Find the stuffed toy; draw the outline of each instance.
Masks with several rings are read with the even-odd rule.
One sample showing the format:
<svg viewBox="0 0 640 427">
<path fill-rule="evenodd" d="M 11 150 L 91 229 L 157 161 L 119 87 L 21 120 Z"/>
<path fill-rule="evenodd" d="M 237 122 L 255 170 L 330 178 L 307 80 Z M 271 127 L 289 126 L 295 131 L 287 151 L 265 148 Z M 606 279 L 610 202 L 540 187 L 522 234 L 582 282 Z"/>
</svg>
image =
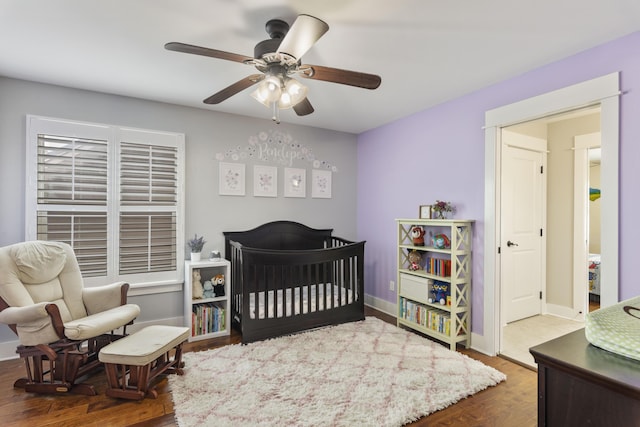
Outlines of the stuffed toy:
<svg viewBox="0 0 640 427">
<path fill-rule="evenodd" d="M 423 246 L 425 245 L 424 238 L 425 233 L 424 229 L 420 226 L 413 226 L 410 232 L 412 241 L 414 246 Z"/>
<path fill-rule="evenodd" d="M 203 289 L 203 298 L 212 298 L 215 296 L 214 289 L 212 282 L 208 280 L 204 282 Z"/>
<path fill-rule="evenodd" d="M 201 274 L 199 269 L 194 269 L 192 272 L 192 298 L 195 299 L 201 299 L 203 296 L 203 286 L 201 282 Z"/>
<path fill-rule="evenodd" d="M 433 247 L 437 249 L 445 249 L 450 247 L 450 241 L 448 237 L 444 234 L 439 234 L 434 236 L 433 235 L 432 241 L 433 243 Z"/>
<path fill-rule="evenodd" d="M 221 296 L 225 296 L 225 279 L 224 275 L 220 274 L 218 274 L 211 279 L 213 286 L 214 295 L 217 297 Z"/>
<path fill-rule="evenodd" d="M 433 281 L 433 285 L 431 287 L 431 292 L 433 297 L 428 298 L 428 302 L 433 303 L 438 302 L 443 305 L 447 304 L 447 297 L 450 296 L 449 288 L 449 284 L 445 282 L 437 281 Z"/>
<path fill-rule="evenodd" d="M 418 251 L 414 250 L 412 250 L 408 255 L 408 259 L 410 263 L 409 268 L 409 270 L 414 271 L 420 270 L 421 268 L 420 262 L 421 260 L 421 255 Z"/>
</svg>

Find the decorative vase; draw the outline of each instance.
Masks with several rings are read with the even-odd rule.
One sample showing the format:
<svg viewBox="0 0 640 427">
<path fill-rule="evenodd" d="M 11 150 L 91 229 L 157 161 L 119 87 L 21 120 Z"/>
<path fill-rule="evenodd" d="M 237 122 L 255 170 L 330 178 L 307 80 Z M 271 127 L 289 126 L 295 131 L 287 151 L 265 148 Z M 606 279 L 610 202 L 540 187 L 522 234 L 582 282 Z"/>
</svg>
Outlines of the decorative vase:
<svg viewBox="0 0 640 427">
<path fill-rule="evenodd" d="M 191 261 L 193 262 L 200 261 L 201 259 L 201 252 L 191 252 Z"/>
<path fill-rule="evenodd" d="M 446 212 L 444 211 L 436 211 L 436 219 L 446 219 Z"/>
</svg>

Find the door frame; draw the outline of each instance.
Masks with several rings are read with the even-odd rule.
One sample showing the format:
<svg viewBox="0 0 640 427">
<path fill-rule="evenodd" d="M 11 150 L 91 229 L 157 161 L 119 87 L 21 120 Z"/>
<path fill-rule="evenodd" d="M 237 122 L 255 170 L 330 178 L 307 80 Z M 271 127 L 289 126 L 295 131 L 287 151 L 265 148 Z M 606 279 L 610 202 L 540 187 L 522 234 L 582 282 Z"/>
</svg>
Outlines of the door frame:
<svg viewBox="0 0 640 427">
<path fill-rule="evenodd" d="M 498 252 L 500 239 L 500 200 L 501 188 L 499 167 L 501 163 L 501 128 L 508 126 L 586 107 L 600 105 L 601 111 L 602 157 L 601 185 L 602 195 L 602 203 L 613 208 L 602 211 L 602 245 L 601 306 L 608 306 L 618 302 L 618 229 L 619 113 L 619 71 L 610 74 L 494 109 L 485 112 L 485 175 L 484 250 L 484 306 L 482 336 L 475 334 L 474 339 L 474 348 L 494 356 L 500 347 L 501 321 L 500 301 L 501 297 L 500 259 Z"/>
</svg>

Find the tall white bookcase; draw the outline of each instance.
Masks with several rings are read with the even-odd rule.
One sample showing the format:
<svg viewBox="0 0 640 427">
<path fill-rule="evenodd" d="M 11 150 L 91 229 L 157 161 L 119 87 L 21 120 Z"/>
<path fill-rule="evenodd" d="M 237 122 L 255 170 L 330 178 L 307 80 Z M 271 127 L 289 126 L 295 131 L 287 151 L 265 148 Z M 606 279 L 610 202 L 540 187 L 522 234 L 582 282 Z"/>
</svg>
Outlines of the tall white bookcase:
<svg viewBox="0 0 640 427">
<path fill-rule="evenodd" d="M 441 219 L 396 219 L 398 240 L 397 249 L 398 262 L 397 267 L 397 325 L 413 329 L 449 345 L 451 350 L 455 350 L 457 343 L 462 343 L 469 349 L 471 332 L 471 301 L 470 296 L 472 268 L 472 220 Z M 433 284 L 439 285 L 448 284 L 450 297 L 446 299 L 444 304 L 434 300 Z M 410 232 L 415 225 L 424 228 L 424 246 L 415 245 Z M 433 236 L 444 235 L 451 241 L 449 247 L 439 248 L 433 246 Z M 409 254 L 415 250 L 422 256 L 417 266 L 410 261 Z"/>
<path fill-rule="evenodd" d="M 191 329 L 190 342 L 222 336 L 230 334 L 230 301 L 231 265 L 229 261 L 225 259 L 218 260 L 185 261 L 184 301 L 184 313 L 185 325 Z M 192 294 L 193 284 L 193 270 L 200 270 L 201 282 L 209 281 L 215 276 L 221 274 L 225 277 L 225 289 L 224 296 L 198 299 L 194 299 Z"/>
</svg>

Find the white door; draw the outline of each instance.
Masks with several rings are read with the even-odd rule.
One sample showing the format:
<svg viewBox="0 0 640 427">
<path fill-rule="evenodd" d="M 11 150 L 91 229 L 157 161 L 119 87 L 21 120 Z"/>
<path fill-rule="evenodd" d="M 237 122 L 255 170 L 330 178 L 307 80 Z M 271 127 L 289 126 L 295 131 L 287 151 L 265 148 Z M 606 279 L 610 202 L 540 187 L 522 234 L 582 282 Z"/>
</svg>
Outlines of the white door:
<svg viewBox="0 0 640 427">
<path fill-rule="evenodd" d="M 507 323 L 536 315 L 541 314 L 543 285 L 545 280 L 543 233 L 546 190 L 543 167 L 546 163 L 546 140 L 519 134 L 502 129 L 502 152 L 501 241 L 500 245 L 501 261 L 503 323 Z"/>
</svg>

